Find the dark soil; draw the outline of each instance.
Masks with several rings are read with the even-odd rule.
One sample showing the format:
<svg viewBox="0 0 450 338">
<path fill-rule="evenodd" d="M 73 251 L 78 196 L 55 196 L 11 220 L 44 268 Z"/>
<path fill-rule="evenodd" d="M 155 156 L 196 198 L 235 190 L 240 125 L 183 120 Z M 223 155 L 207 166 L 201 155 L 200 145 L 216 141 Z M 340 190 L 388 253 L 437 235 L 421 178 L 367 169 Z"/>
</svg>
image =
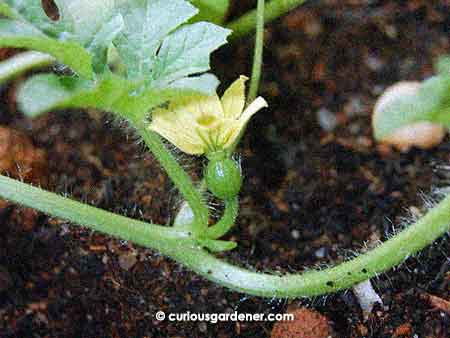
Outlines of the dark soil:
<svg viewBox="0 0 450 338">
<path fill-rule="evenodd" d="M 450 3 L 446 1 L 397 1 L 329 0 L 311 2 L 267 27 L 265 62 L 261 93 L 270 103 L 270 109 L 256 115 L 240 148 L 246 179 L 241 202 L 242 210 L 232 237 L 240 246 L 227 257 L 237 263 L 262 271 L 300 271 L 341 261 L 362 248 L 365 242 L 373 243 L 387 238 L 393 226 L 401 227 L 401 217 L 420 209 L 423 204 L 421 193 L 428 194 L 433 187 L 445 185 L 445 173 L 436 171 L 436 164 L 449 164 L 449 140 L 431 151 L 415 150 L 402 154 L 375 144 L 371 135 L 370 116 L 374 101 L 384 88 L 398 80 L 427 78 L 433 74 L 432 64 L 437 56 L 450 52 Z M 421 337 L 444 338 L 450 336 L 450 314 L 430 301 L 429 294 L 444 300 L 450 300 L 450 240 L 444 238 L 394 270 L 372 281 L 384 302 L 365 319 L 353 294 L 348 292 L 290 302 L 249 297 L 230 291 L 205 280 L 157 253 L 38 214 L 25 218 L 29 210 L 11 205 L 0 210 L 0 337 L 92 338 L 97 337 L 187 337 L 269 337 L 273 323 L 227 322 L 212 324 L 189 322 L 159 322 L 153 317 L 159 309 L 168 313 L 279 312 L 298 306 L 308 305 L 327 317 L 336 337 Z M 151 156 L 145 153 L 132 134 L 107 117 L 94 112 L 52 113 L 33 122 L 15 111 L 14 85 L 2 90 L 0 124 L 27 132 L 36 147 L 46 150 L 48 158 L 48 175 L 42 181 L 47 189 L 70 195 L 105 209 L 158 223 L 167 223 L 179 202 L 179 196 Z M 246 39 L 215 54 L 215 70 L 227 85 L 240 74 L 250 74 L 252 39 Z M 318 121 L 319 110 L 328 120 L 337 122 L 325 130 Z M 192 169 L 198 162 L 182 159 Z"/>
</svg>

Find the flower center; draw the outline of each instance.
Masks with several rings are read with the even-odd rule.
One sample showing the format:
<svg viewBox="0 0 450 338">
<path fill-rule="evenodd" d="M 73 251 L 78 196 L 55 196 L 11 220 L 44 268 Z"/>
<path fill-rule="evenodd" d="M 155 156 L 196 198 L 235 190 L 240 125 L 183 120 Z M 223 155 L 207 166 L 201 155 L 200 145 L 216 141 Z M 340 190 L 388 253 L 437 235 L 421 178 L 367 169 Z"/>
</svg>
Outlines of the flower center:
<svg viewBox="0 0 450 338">
<path fill-rule="evenodd" d="M 212 115 L 203 115 L 198 118 L 197 119 L 197 123 L 202 126 L 207 128 L 212 126 L 217 120 L 216 116 Z"/>
</svg>

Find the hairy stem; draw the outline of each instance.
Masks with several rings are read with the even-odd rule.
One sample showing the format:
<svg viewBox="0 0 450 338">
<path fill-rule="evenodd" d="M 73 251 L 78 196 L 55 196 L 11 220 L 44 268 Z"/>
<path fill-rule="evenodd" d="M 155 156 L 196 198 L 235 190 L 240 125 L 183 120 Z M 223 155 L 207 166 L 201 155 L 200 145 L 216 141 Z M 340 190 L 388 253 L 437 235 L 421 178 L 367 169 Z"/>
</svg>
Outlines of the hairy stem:
<svg viewBox="0 0 450 338">
<path fill-rule="evenodd" d="M 159 136 L 159 135 L 148 129 L 144 122 L 132 121 L 133 126 L 135 127 L 147 146 L 164 169 L 172 181 L 179 190 L 189 205 L 194 215 L 194 222 L 191 229 L 196 237 L 201 237 L 205 232 L 207 228 L 209 216 L 209 211 L 202 197 L 201 193 L 195 186 L 189 176 L 178 163 L 171 153 L 166 148 Z"/>
<path fill-rule="evenodd" d="M 307 0 L 272 0 L 265 5 L 265 23 L 269 22 L 283 15 L 293 9 L 303 4 Z M 242 37 L 251 32 L 255 29 L 257 18 L 257 10 L 253 10 L 239 18 L 234 21 L 230 22 L 226 27 L 234 31 L 232 35 L 230 39 L 237 39 Z"/>
<path fill-rule="evenodd" d="M 166 252 L 166 254 L 208 279 L 221 285 L 237 291 L 257 296 L 287 298 L 293 298 L 320 295 L 348 288 L 358 283 L 373 277 L 394 267 L 433 242 L 448 231 L 450 226 L 450 194 L 418 221 L 376 248 L 351 260 L 333 267 L 322 270 L 314 270 L 303 273 L 293 274 L 288 274 L 281 276 L 255 272 L 227 263 L 198 248 L 188 249 L 181 256 L 179 252 Z"/>
<path fill-rule="evenodd" d="M 0 196 L 4 198 L 18 203 L 25 206 L 39 210 L 52 216 L 58 217 L 72 222 L 115 237 L 148 247 L 160 247 L 160 249 L 169 248 L 173 251 L 174 242 L 183 243 L 190 246 L 194 242 L 190 233 L 185 231 L 180 231 L 173 228 L 148 223 L 132 219 L 109 212 L 41 189 L 4 176 L 0 175 Z"/>
<path fill-rule="evenodd" d="M 39 189 L 0 175 L 0 196 L 36 209 L 120 238 L 132 241 L 143 246 L 155 249 L 172 258 L 208 279 L 231 289 L 253 295 L 269 297 L 292 298 L 319 295 L 351 287 L 355 284 L 375 276 L 399 264 L 431 243 L 450 229 L 450 194 L 416 222 L 376 248 L 351 260 L 332 268 L 316 271 L 281 276 L 255 272 L 226 263 L 191 243 L 188 233 L 141 222 L 100 210 Z"/>
<path fill-rule="evenodd" d="M 48 66 L 55 62 L 55 59 L 50 55 L 38 52 L 25 52 L 16 55 L 0 63 L 0 84 L 5 82 L 26 72 L 27 71 L 35 68 Z"/>
<path fill-rule="evenodd" d="M 235 223 L 239 210 L 239 200 L 237 196 L 235 198 L 225 201 L 225 209 L 222 218 L 215 224 L 207 229 L 206 233 L 206 237 L 213 239 L 219 238 L 225 235 L 232 227 Z"/>
<path fill-rule="evenodd" d="M 252 73 L 250 85 L 248 98 L 248 102 L 252 102 L 257 96 L 258 91 L 260 82 L 262 65 L 263 56 L 264 34 L 264 15 L 265 0 L 258 0 L 257 5 L 257 17 L 256 28 L 255 47 L 253 61 Z"/>
</svg>

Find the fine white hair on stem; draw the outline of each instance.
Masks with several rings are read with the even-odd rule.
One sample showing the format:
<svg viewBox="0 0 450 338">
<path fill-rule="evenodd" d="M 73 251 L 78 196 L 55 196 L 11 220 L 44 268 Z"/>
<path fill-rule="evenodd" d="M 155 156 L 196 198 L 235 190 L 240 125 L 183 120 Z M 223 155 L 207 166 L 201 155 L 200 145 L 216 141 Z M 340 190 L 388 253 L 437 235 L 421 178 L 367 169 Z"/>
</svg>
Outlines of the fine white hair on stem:
<svg viewBox="0 0 450 338">
<path fill-rule="evenodd" d="M 433 196 L 429 194 L 425 194 L 423 191 L 419 192 L 419 195 L 422 201 L 425 208 L 427 209 L 431 209 L 436 206 L 438 202 Z"/>
</svg>

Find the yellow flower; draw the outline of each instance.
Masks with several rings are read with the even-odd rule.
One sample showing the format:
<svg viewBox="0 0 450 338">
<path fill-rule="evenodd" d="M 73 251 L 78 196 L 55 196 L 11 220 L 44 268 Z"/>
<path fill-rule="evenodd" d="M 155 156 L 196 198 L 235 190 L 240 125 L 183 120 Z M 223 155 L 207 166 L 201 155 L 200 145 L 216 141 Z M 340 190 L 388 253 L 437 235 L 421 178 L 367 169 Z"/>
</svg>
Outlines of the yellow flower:
<svg viewBox="0 0 450 338">
<path fill-rule="evenodd" d="M 240 76 L 225 92 L 221 99 L 215 94 L 210 96 L 198 94 L 185 97 L 170 103 L 168 107 L 155 109 L 152 114 L 152 120 L 149 128 L 159 134 L 172 143 L 185 153 L 199 155 L 226 149 L 234 143 L 252 116 L 263 107 L 267 107 L 267 102 L 260 96 L 244 110 L 245 102 L 245 83 L 248 77 Z"/>
</svg>

